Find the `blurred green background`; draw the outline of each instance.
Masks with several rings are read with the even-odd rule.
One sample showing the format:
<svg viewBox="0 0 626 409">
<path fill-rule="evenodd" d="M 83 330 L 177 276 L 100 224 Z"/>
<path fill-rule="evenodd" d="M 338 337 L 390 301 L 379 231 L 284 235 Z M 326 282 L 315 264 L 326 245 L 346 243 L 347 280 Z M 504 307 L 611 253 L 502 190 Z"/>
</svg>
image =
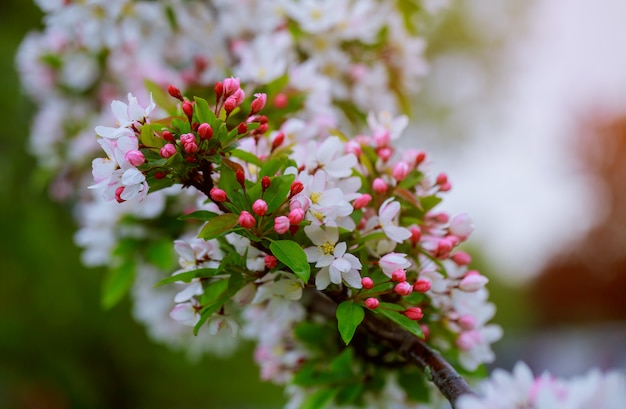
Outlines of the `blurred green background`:
<svg viewBox="0 0 626 409">
<path fill-rule="evenodd" d="M 0 408 L 14 409 L 109 408 L 213 408 L 278 407 L 284 401 L 281 388 L 259 381 L 259 372 L 251 357 L 252 349 L 248 345 L 233 359 L 205 358 L 191 364 L 183 353 L 173 351 L 149 341 L 143 328 L 131 319 L 128 299 L 108 312 L 101 310 L 99 296 L 103 271 L 85 268 L 79 263 L 79 252 L 72 240 L 75 225 L 69 209 L 51 201 L 45 188 L 35 186 L 35 160 L 25 152 L 33 106 L 19 92 L 19 83 L 14 66 L 15 50 L 28 31 L 40 27 L 42 15 L 33 2 L 25 0 L 3 0 L 0 12 L 0 58 L 1 126 L 0 173 L 4 176 L 0 188 L 0 224 L 2 233 L 0 237 Z"/>
</svg>

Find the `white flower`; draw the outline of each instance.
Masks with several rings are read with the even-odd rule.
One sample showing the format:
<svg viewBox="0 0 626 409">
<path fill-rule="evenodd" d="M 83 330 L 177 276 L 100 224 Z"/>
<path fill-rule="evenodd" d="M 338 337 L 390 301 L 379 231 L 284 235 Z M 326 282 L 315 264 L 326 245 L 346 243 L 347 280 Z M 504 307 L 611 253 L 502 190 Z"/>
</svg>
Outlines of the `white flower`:
<svg viewBox="0 0 626 409">
<path fill-rule="evenodd" d="M 390 197 L 381 204 L 378 215 L 371 218 L 367 221 L 365 229 L 367 231 L 374 230 L 380 227 L 390 240 L 400 243 L 407 239 L 411 236 L 411 232 L 406 228 L 397 226 L 396 218 L 399 214 L 401 207 L 399 202 L 395 201 L 393 197 Z"/>
<path fill-rule="evenodd" d="M 118 122 L 118 128 L 112 127 L 99 126 L 94 129 L 99 136 L 110 139 L 116 139 L 124 135 L 133 136 L 135 132 L 129 127 L 144 123 L 156 106 L 150 94 L 150 103 L 145 109 L 140 105 L 136 97 L 129 93 L 128 96 L 128 104 L 116 100 L 111 103 L 111 108 L 115 117 Z"/>
<path fill-rule="evenodd" d="M 316 225 L 307 225 L 304 230 L 307 235 L 315 245 L 304 249 L 307 256 L 307 261 L 316 263 L 315 267 L 322 267 L 316 276 L 316 286 L 318 290 L 324 290 L 331 282 L 335 284 L 341 284 L 343 279 L 349 285 L 354 288 L 362 288 L 360 272 L 359 271 L 362 267 L 360 261 L 352 254 L 346 253 L 347 247 L 345 242 L 336 243 L 339 237 L 338 229 L 330 227 L 323 229 Z"/>
</svg>

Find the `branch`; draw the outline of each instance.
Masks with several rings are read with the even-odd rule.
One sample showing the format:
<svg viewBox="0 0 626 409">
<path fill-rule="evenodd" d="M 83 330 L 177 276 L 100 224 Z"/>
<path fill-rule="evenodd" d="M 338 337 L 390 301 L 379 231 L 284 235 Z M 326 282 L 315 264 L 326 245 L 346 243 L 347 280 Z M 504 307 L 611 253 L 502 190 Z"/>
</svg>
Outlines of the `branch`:
<svg viewBox="0 0 626 409">
<path fill-rule="evenodd" d="M 451 402 L 453 409 L 457 399 L 463 394 L 475 394 L 466 382 L 456 371 L 439 353 L 428 346 L 420 339 L 409 332 L 386 320 L 382 320 L 369 311 L 366 311 L 365 317 L 360 327 L 376 339 L 386 343 L 408 361 L 418 366 L 437 387 L 447 400 Z M 311 308 L 325 316 L 334 319 L 338 302 L 320 291 L 314 290 L 312 293 Z"/>
</svg>

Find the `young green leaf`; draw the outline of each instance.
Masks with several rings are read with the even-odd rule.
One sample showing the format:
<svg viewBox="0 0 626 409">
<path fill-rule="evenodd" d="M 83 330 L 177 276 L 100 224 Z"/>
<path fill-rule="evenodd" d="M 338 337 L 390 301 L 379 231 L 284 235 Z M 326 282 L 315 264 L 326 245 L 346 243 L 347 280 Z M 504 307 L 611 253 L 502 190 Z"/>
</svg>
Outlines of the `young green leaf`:
<svg viewBox="0 0 626 409">
<path fill-rule="evenodd" d="M 364 318 L 364 313 L 363 308 L 352 301 L 344 301 L 337 307 L 336 316 L 338 323 L 338 327 L 341 337 L 347 346 L 354 335 L 356 329 Z"/>
<path fill-rule="evenodd" d="M 198 237 L 208 240 L 219 237 L 231 231 L 238 223 L 238 215 L 231 213 L 227 213 L 215 217 L 206 223 L 201 230 Z"/>
<path fill-rule="evenodd" d="M 297 277 L 301 279 L 305 283 L 307 283 L 310 277 L 310 266 L 307 260 L 306 254 L 300 245 L 293 241 L 289 240 L 279 240 L 271 243 L 270 245 L 270 249 L 273 255 L 281 262 L 291 269 Z"/>
<path fill-rule="evenodd" d="M 257 166 L 261 166 L 262 165 L 262 161 L 255 155 L 249 152 L 239 149 L 233 149 L 230 153 L 234 156 L 247 162 L 253 164 Z"/>
<path fill-rule="evenodd" d="M 334 398 L 338 392 L 338 389 L 334 388 L 322 388 L 307 396 L 299 407 L 299 409 L 322 409 L 326 407 Z"/>
<path fill-rule="evenodd" d="M 208 221 L 212 219 L 218 215 L 217 213 L 209 211 L 203 210 L 200 210 L 178 217 L 179 220 L 195 220 Z"/>
<path fill-rule="evenodd" d="M 407 317 L 403 314 L 396 311 L 392 311 L 387 309 L 379 308 L 373 311 L 385 316 L 411 333 L 416 336 L 423 339 L 424 335 L 422 330 L 417 321 L 412 320 Z"/>
</svg>

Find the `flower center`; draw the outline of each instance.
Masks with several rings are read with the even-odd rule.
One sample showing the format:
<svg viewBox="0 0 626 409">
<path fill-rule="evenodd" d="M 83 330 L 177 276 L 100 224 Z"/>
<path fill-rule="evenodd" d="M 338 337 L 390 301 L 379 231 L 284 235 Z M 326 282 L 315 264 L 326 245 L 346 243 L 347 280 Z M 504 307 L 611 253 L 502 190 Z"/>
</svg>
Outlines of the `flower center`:
<svg viewBox="0 0 626 409">
<path fill-rule="evenodd" d="M 314 204 L 318 204 L 322 195 L 322 192 L 312 192 L 310 195 L 310 199 L 313 205 Z"/>
<path fill-rule="evenodd" d="M 322 251 L 324 255 L 332 255 L 334 252 L 335 245 L 333 243 L 329 242 L 325 242 L 325 243 L 320 246 L 319 246 Z"/>
</svg>

